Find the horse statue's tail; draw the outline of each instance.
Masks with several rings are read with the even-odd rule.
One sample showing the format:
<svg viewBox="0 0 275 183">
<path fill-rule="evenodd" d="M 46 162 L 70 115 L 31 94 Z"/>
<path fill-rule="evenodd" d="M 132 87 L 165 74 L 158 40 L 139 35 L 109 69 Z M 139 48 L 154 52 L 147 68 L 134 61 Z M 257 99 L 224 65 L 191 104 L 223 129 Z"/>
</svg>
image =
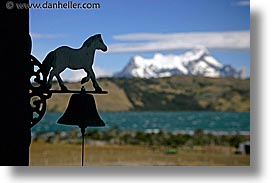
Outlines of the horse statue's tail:
<svg viewBox="0 0 275 183">
<path fill-rule="evenodd" d="M 42 66 L 41 71 L 44 77 L 47 78 L 48 75 L 51 68 L 53 64 L 54 59 L 55 61 L 55 56 L 54 52 L 50 52 L 46 57 L 42 63 Z"/>
</svg>

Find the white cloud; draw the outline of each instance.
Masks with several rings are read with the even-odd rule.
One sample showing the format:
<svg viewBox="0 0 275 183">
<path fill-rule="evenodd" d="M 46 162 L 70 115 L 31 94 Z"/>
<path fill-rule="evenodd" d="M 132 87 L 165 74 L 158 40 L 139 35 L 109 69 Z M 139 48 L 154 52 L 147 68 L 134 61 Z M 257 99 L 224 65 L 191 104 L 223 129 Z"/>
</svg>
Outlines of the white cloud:
<svg viewBox="0 0 275 183">
<path fill-rule="evenodd" d="M 86 72 L 82 70 L 71 70 L 67 69 L 67 70 L 62 73 L 61 72 L 61 76 L 63 80 L 63 81 L 76 82 L 80 82 L 82 78 L 87 76 Z M 105 77 L 111 76 L 112 74 L 112 73 L 101 68 L 96 66 L 97 67 L 93 67 L 94 69 L 94 73 L 95 71 L 96 78 Z"/>
<path fill-rule="evenodd" d="M 52 39 L 53 38 L 66 37 L 69 35 L 65 34 L 48 34 L 34 33 L 30 33 L 31 37 L 35 39 L 45 38 Z"/>
<path fill-rule="evenodd" d="M 62 80 L 65 81 L 74 82 L 78 82 L 78 81 L 80 82 L 82 78 L 86 76 L 86 73 L 82 70 L 67 70 L 62 73 L 61 74 Z"/>
<path fill-rule="evenodd" d="M 113 73 L 102 68 L 97 66 L 93 66 L 95 74 L 97 78 L 104 77 L 112 76 Z"/>
<path fill-rule="evenodd" d="M 249 49 L 250 45 L 250 31 L 229 31 L 227 32 L 208 32 L 174 33 L 170 34 L 150 33 L 141 33 L 131 34 L 117 35 L 112 37 L 116 40 L 123 41 L 128 41 L 127 43 L 113 44 L 109 46 L 109 52 L 138 52 L 155 51 L 176 50 L 187 49 L 191 49 L 197 46 L 202 45 L 208 48 L 221 49 Z M 135 41 L 140 41 L 136 44 Z"/>
<path fill-rule="evenodd" d="M 248 0 L 243 0 L 245 1 L 240 1 L 234 4 L 237 6 L 250 6 L 250 1 Z"/>
</svg>

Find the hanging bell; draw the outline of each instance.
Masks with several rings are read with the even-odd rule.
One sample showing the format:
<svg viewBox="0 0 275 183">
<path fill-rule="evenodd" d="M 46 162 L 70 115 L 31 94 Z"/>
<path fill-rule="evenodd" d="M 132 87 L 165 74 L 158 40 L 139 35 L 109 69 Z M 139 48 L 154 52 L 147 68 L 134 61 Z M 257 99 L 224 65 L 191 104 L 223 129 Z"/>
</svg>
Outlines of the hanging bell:
<svg viewBox="0 0 275 183">
<path fill-rule="evenodd" d="M 98 127 L 105 126 L 104 122 L 100 117 L 97 111 L 95 101 L 93 96 L 84 92 L 79 93 L 81 94 L 73 94 L 70 99 L 68 106 L 65 112 L 61 118 L 59 119 L 57 123 L 67 125 L 76 125 L 80 127 L 81 129 L 85 129 L 87 127 Z"/>
</svg>

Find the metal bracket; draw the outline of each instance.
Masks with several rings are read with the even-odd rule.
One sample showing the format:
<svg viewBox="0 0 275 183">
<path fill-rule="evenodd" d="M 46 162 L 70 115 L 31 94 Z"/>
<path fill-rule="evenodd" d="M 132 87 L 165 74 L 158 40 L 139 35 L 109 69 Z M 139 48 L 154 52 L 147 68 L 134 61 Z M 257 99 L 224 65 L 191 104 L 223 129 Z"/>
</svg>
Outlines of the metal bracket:
<svg viewBox="0 0 275 183">
<path fill-rule="evenodd" d="M 42 67 L 42 64 L 32 55 L 30 55 L 30 60 L 32 68 L 32 71 L 30 79 L 31 80 L 29 89 L 30 103 L 32 111 L 32 118 L 30 122 L 30 128 L 31 128 L 37 124 L 43 117 L 46 111 L 46 100 L 50 98 L 51 98 L 52 94 L 55 93 L 81 93 L 84 91 L 82 90 L 65 90 L 67 91 L 59 90 L 50 90 L 47 86 L 47 77 L 43 75 L 41 71 Z M 84 90 L 85 93 L 98 94 L 108 94 L 108 91 L 88 91 Z"/>
<path fill-rule="evenodd" d="M 33 68 L 32 70 L 30 88 L 29 86 L 30 103 L 32 111 L 32 119 L 30 123 L 30 128 L 31 128 L 35 125 L 41 120 L 44 115 L 46 111 L 46 100 L 50 98 L 52 95 L 46 84 L 47 80 L 47 78 L 42 74 L 41 69 L 42 64 L 37 60 L 34 56 L 30 55 L 30 60 Z M 35 67 L 39 67 L 36 71 Z"/>
</svg>

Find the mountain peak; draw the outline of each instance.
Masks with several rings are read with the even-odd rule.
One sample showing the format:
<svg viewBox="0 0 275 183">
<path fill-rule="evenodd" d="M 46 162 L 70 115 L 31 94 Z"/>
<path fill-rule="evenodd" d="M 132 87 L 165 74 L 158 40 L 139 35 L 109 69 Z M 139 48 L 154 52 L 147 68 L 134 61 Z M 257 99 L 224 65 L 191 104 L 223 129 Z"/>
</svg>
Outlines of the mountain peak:
<svg viewBox="0 0 275 183">
<path fill-rule="evenodd" d="M 209 55 L 209 51 L 206 47 L 202 46 L 196 46 L 192 51 L 197 54 L 200 54 L 201 56 L 204 55 Z"/>
<path fill-rule="evenodd" d="M 198 46 L 191 50 L 179 55 L 166 55 L 159 53 L 154 54 L 153 58 L 145 58 L 138 55 L 134 56 L 121 72 L 114 74 L 114 77 L 130 77 L 151 78 L 166 77 L 174 75 L 198 75 L 208 77 L 232 77 L 239 78 L 243 74 L 239 71 L 231 66 L 228 65 L 224 66 L 212 56 L 210 54 L 207 48 L 202 46 Z"/>
<path fill-rule="evenodd" d="M 159 59 L 163 58 L 164 55 L 160 53 L 156 53 L 156 55 L 155 53 L 153 58 L 155 59 Z"/>
</svg>

